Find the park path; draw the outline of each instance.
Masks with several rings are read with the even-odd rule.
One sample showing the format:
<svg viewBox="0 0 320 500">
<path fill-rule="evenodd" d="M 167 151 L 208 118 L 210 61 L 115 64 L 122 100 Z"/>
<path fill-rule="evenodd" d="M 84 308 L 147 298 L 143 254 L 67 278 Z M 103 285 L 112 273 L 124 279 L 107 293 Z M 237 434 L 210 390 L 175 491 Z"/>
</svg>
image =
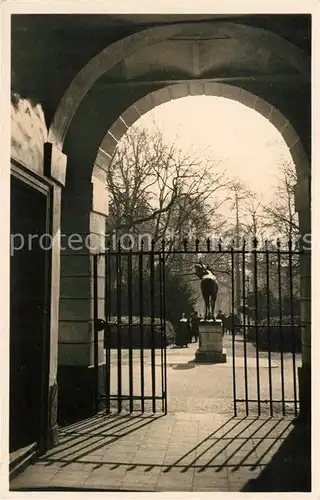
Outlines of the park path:
<svg viewBox="0 0 320 500">
<path fill-rule="evenodd" d="M 172 413 L 179 412 L 198 413 L 209 412 L 233 415 L 234 408 L 233 399 L 233 372 L 232 339 L 231 335 L 225 335 L 223 341 L 224 347 L 227 352 L 227 363 L 217 364 L 203 364 L 195 362 L 195 354 L 198 347 L 198 343 L 191 343 L 188 348 L 167 348 L 167 370 L 168 412 Z M 292 400 L 294 395 L 292 354 L 284 353 L 283 370 L 283 388 L 281 382 L 281 362 L 279 353 L 271 353 L 272 399 L 281 400 L 283 391 L 286 400 Z M 245 370 L 243 337 L 235 334 L 235 374 L 237 398 L 241 399 L 245 397 Z M 247 360 L 248 394 L 249 399 L 257 399 L 257 368 L 256 349 L 251 343 L 247 343 Z M 259 352 L 259 386 L 261 400 L 270 399 L 269 361 L 267 352 Z M 151 383 L 151 358 L 150 351 L 144 350 L 144 374 L 145 394 L 152 394 Z M 140 395 L 140 352 L 136 351 L 133 357 L 133 391 L 135 395 Z M 122 351 L 122 394 L 129 394 L 129 363 L 126 351 Z M 115 350 L 112 354 L 111 381 L 111 391 L 117 395 L 117 356 Z M 156 394 L 161 395 L 161 352 L 156 350 Z M 274 403 L 273 408 L 274 414 L 282 414 L 282 403 Z M 261 403 L 261 412 L 269 416 L 270 409 L 269 404 Z M 285 411 L 292 415 L 294 408 L 293 404 L 288 404 Z M 296 354 L 296 370 L 301 364 L 301 354 Z M 237 408 L 240 413 L 244 411 L 244 404 L 240 403 Z M 256 413 L 256 404 L 250 404 L 251 409 Z M 138 401 L 135 407 L 140 408 Z"/>
</svg>

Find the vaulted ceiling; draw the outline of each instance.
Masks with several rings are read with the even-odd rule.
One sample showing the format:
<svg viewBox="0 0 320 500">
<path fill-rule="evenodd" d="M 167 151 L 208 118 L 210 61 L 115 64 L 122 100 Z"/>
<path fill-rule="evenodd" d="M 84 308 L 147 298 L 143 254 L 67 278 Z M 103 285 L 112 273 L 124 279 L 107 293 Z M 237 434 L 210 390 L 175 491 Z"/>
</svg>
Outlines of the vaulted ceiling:
<svg viewBox="0 0 320 500">
<path fill-rule="evenodd" d="M 108 45 L 139 31 L 155 26 L 165 26 L 177 23 L 195 23 L 199 26 L 198 33 L 174 37 L 162 43 L 160 51 L 157 44 L 146 48 L 127 58 L 115 67 L 99 81 L 99 85 L 129 85 L 150 83 L 156 87 L 172 80 L 176 81 L 194 78 L 233 80 L 238 78 L 247 79 L 269 78 L 271 83 L 285 77 L 289 84 L 293 84 L 302 77 L 281 58 L 267 49 L 258 46 L 253 39 L 240 44 L 237 38 L 223 32 L 220 27 L 221 23 L 230 23 L 263 28 L 281 36 L 309 55 L 311 48 L 311 15 L 264 15 L 254 16 L 232 15 L 45 15 L 12 15 L 12 91 L 41 102 L 45 112 L 47 123 L 50 123 L 59 101 L 76 75 L 86 63 Z M 208 31 L 208 22 L 212 25 Z"/>
</svg>

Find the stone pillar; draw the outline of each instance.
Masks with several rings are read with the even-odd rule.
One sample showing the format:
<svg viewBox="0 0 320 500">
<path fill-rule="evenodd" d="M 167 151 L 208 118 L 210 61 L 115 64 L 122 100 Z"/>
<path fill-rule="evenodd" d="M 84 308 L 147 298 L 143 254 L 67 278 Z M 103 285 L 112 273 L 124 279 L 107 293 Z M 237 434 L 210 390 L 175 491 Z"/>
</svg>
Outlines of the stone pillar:
<svg viewBox="0 0 320 500">
<path fill-rule="evenodd" d="M 49 373 L 48 406 L 48 420 L 47 425 L 48 429 L 45 442 L 41 443 L 43 448 L 49 448 L 58 443 L 58 425 L 57 418 L 58 396 L 57 371 L 58 369 L 58 331 L 59 309 L 60 279 L 60 238 L 61 216 L 61 193 L 65 184 L 67 157 L 53 145 L 50 143 L 44 143 L 44 174 L 54 182 L 52 193 L 52 214 L 51 225 L 52 235 L 51 258 L 51 296 L 50 319 L 50 350 Z"/>
<path fill-rule="evenodd" d="M 94 367 L 94 300 L 93 255 L 101 252 L 104 248 L 103 244 L 107 211 L 107 201 L 104 179 L 94 178 L 91 182 L 85 179 L 81 182 L 77 179 L 76 188 L 67 187 L 63 200 L 62 223 L 63 233 L 61 255 L 61 282 L 58 361 L 59 407 L 58 415 L 60 423 L 76 421 L 94 414 L 95 410 L 95 397 L 96 381 Z M 105 276 L 105 260 L 103 255 L 98 257 L 98 318 L 105 319 L 105 302 L 104 298 Z M 98 347 L 99 381 L 103 385 L 105 365 L 103 343 L 103 330 L 98 335 Z M 99 392 L 103 392 L 102 385 Z"/>
<path fill-rule="evenodd" d="M 199 348 L 196 353 L 195 357 L 196 361 L 212 363 L 222 363 L 226 362 L 226 351 L 223 347 L 222 336 L 222 320 L 216 320 L 214 321 L 200 321 L 199 326 Z"/>
<path fill-rule="evenodd" d="M 299 181 L 295 188 L 295 208 L 299 215 L 299 226 L 303 252 L 300 258 L 300 305 L 301 327 L 302 359 L 302 366 L 298 369 L 299 385 L 300 413 L 299 418 L 310 421 L 311 415 L 311 181 L 310 177 L 305 177 Z"/>
<path fill-rule="evenodd" d="M 57 410 L 58 398 L 57 374 L 58 356 L 58 327 L 59 305 L 60 281 L 60 222 L 61 200 L 61 188 L 57 186 L 53 190 L 53 200 L 52 235 L 53 235 L 51 257 L 52 264 L 51 273 L 51 300 L 50 323 L 50 352 L 48 406 L 48 430 L 45 448 L 49 448 L 57 444 L 58 440 Z"/>
</svg>

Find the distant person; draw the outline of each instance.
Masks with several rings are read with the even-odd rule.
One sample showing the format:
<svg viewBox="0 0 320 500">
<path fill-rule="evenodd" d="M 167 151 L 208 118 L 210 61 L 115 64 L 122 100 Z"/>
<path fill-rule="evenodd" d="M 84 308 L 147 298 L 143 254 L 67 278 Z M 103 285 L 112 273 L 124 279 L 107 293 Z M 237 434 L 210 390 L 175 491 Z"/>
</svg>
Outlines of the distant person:
<svg viewBox="0 0 320 500">
<path fill-rule="evenodd" d="M 220 308 L 217 313 L 217 319 L 221 319 L 222 320 L 225 316 Z"/>
<path fill-rule="evenodd" d="M 219 309 L 217 315 L 217 319 L 218 319 L 222 321 L 222 333 L 224 336 L 225 330 L 226 315 L 221 311 L 223 310 Z"/>
<path fill-rule="evenodd" d="M 176 341 L 176 345 L 179 347 L 188 347 L 188 343 L 190 342 L 191 332 L 191 327 L 189 322 L 184 313 L 183 312 L 177 327 Z"/>
<path fill-rule="evenodd" d="M 233 317 L 231 313 L 230 313 L 225 320 L 225 329 L 226 333 L 232 334 L 233 322 Z"/>
<path fill-rule="evenodd" d="M 226 332 L 232 334 L 233 329 L 235 333 L 241 331 L 241 322 L 240 317 L 236 314 L 231 314 L 231 312 L 227 318 L 226 317 L 225 324 L 226 325 L 225 328 Z"/>
<path fill-rule="evenodd" d="M 193 337 L 194 338 L 196 343 L 198 341 L 199 333 L 199 323 L 200 319 L 198 314 L 196 311 L 192 313 L 190 323 L 191 321 L 191 342 Z"/>
<path fill-rule="evenodd" d="M 234 316 L 234 320 L 235 332 L 241 332 L 241 320 L 240 316 L 236 313 Z"/>
</svg>

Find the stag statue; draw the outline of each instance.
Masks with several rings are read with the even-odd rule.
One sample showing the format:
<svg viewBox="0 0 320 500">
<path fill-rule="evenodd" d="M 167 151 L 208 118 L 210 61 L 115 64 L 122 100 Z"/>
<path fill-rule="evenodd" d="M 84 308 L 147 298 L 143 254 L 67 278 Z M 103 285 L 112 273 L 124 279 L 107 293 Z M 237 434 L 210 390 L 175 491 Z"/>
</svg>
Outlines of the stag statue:
<svg viewBox="0 0 320 500">
<path fill-rule="evenodd" d="M 215 305 L 218 291 L 218 283 L 216 278 L 211 270 L 208 266 L 205 266 L 201 263 L 195 265 L 195 273 L 201 280 L 201 290 L 202 294 L 205 304 L 205 320 L 215 319 L 214 314 Z"/>
</svg>

